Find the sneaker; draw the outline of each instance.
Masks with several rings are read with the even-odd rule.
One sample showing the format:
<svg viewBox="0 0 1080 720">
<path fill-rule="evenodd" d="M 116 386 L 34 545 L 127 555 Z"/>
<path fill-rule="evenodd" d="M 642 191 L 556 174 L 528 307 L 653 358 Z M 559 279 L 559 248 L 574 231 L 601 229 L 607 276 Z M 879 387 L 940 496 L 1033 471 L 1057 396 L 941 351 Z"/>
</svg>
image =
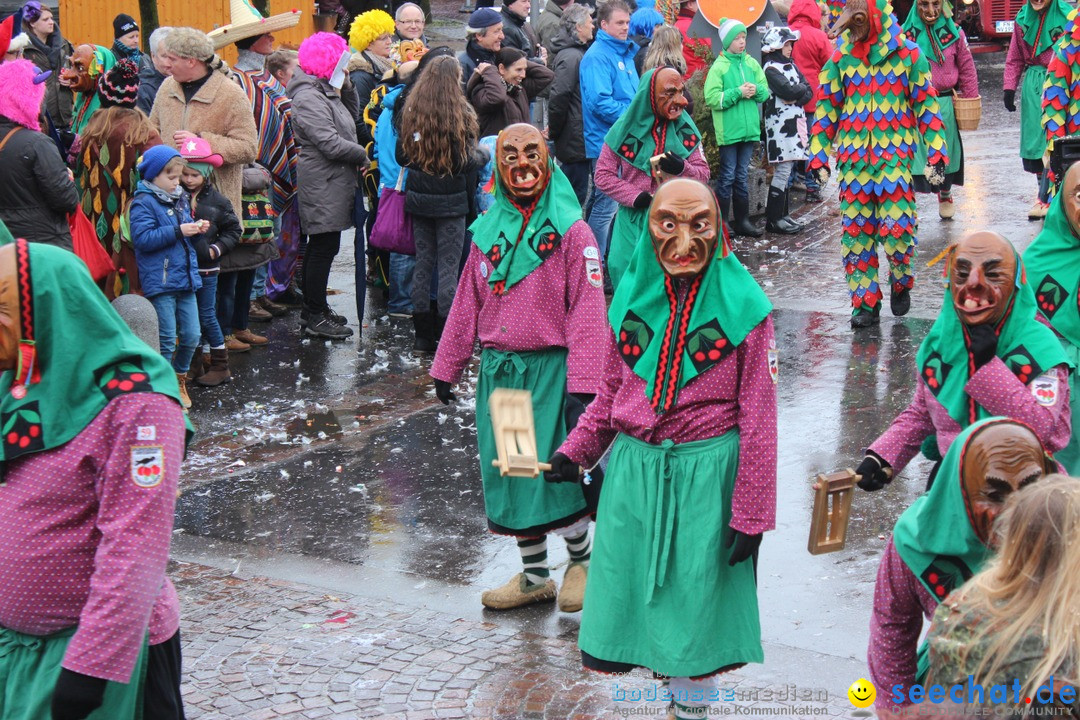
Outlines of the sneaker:
<svg viewBox="0 0 1080 720">
<path fill-rule="evenodd" d="M 334 312 L 328 308 L 324 311 L 323 315 L 328 318 L 335 323 L 339 325 L 343 326 L 347 325 L 347 318 L 344 316 Z"/>
<path fill-rule="evenodd" d="M 233 333 L 236 339 L 251 346 L 266 346 L 270 341 L 265 337 L 254 333 L 249 329 L 245 329 Z"/>
<path fill-rule="evenodd" d="M 326 315 L 310 316 L 302 328 L 302 332 L 306 335 L 316 337 L 327 338 L 332 340 L 339 339 L 347 339 L 353 335 L 352 329 L 334 322 L 331 318 Z"/>
<path fill-rule="evenodd" d="M 1028 215 L 1028 220 L 1030 221 L 1039 220 L 1045 218 L 1049 208 L 1049 204 L 1037 200 L 1029 210 Z"/>
<path fill-rule="evenodd" d="M 410 319 L 413 313 L 411 309 L 404 311 L 389 311 L 388 313 L 389 317 L 393 318 L 404 319 Z"/>
<path fill-rule="evenodd" d="M 285 315 L 289 310 L 283 305 L 278 304 L 270 300 L 268 296 L 264 295 L 257 298 L 255 301 L 262 309 L 268 312 L 275 317 L 279 317 Z"/>
<path fill-rule="evenodd" d="M 297 309 L 303 307 L 303 298 L 299 291 L 294 287 L 290 286 L 276 298 L 275 304 L 286 309 Z"/>
<path fill-rule="evenodd" d="M 251 345 L 239 340 L 235 335 L 231 334 L 226 337 L 226 349 L 231 353 L 240 353 L 249 351 L 251 349 Z"/>
<path fill-rule="evenodd" d="M 506 584 L 498 588 L 484 591 L 481 598 L 482 603 L 486 608 L 499 610 L 512 609 L 538 603 L 555 601 L 557 595 L 555 582 L 549 577 L 543 585 L 527 585 L 524 573 L 517 573 Z"/>
<path fill-rule="evenodd" d="M 251 301 L 249 304 L 249 320 L 257 322 L 267 322 L 273 319 L 273 315 L 269 312 L 265 310 L 255 301 Z"/>
</svg>

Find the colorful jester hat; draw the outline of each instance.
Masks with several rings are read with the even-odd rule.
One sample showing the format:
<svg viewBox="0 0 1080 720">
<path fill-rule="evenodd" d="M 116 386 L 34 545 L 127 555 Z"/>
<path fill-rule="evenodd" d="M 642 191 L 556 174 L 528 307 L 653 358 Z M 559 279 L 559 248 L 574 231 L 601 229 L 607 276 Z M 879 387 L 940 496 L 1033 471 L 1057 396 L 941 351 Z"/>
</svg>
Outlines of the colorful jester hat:
<svg viewBox="0 0 1080 720">
<path fill-rule="evenodd" d="M 1065 192 L 1059 192 L 1052 202 L 1041 232 L 1024 253 L 1023 260 L 1035 287 L 1035 297 L 1039 311 L 1065 339 L 1076 346 L 1080 346 L 1080 241 L 1070 223 L 1064 208 Z"/>
<path fill-rule="evenodd" d="M 960 30 L 953 19 L 952 5 L 946 0 L 943 4 L 942 11 L 932 26 L 928 29 L 923 19 L 918 15 L 917 4 L 913 5 L 902 27 L 909 39 L 916 43 L 927 60 L 939 63 L 944 61 L 944 50 L 959 40 L 960 36 Z"/>
<path fill-rule="evenodd" d="M 677 120 L 671 121 L 657 116 L 655 106 L 655 90 L 657 70 L 653 69 L 644 74 L 631 103 L 605 136 L 604 142 L 618 156 L 646 174 L 651 174 L 650 160 L 653 156 L 669 152 L 682 159 L 686 159 L 700 145 L 701 135 L 689 114 L 685 109 Z"/>
<path fill-rule="evenodd" d="M 942 309 L 918 351 L 916 360 L 921 380 L 953 419 L 963 428 L 989 416 L 988 412 L 966 393 L 965 387 L 972 373 L 973 363 L 968 332 L 956 312 L 950 290 L 947 283 Z M 1013 295 L 1005 312 L 995 327 L 998 337 L 996 355 L 1025 385 L 1057 365 L 1071 365 L 1053 331 L 1036 319 L 1036 297 L 1027 280 L 1023 262 L 1017 254 Z M 946 278 L 952 277 L 951 257 L 946 270 Z"/>
<path fill-rule="evenodd" d="M 28 243 L 21 239 L 14 242 L 14 252 L 0 247 L 0 276 L 3 282 L 17 283 L 18 308 L 2 308 L 18 321 L 19 356 L 17 369 L 0 374 L 0 461 L 4 462 L 64 445 L 90 424 L 114 397 L 135 392 L 155 392 L 180 401 L 176 377 L 169 363 L 134 335 L 96 286 L 83 262 L 73 253 L 41 243 Z"/>
<path fill-rule="evenodd" d="M 734 352 L 752 330 L 768 316 L 773 307 L 764 292 L 731 250 L 726 226 L 704 271 L 691 279 L 679 281 L 666 274 L 657 256 L 647 222 L 626 271 L 612 300 L 608 316 L 620 355 L 632 371 L 646 382 L 646 395 L 658 416 L 676 407 L 678 390 Z"/>
<path fill-rule="evenodd" d="M 857 42 L 852 40 L 850 32 L 845 32 L 839 49 L 842 53 L 851 55 L 873 65 L 878 64 L 905 44 L 900 24 L 892 14 L 892 8 L 888 0 L 846 0 L 845 9 L 857 2 L 866 2 L 869 26 L 869 30 L 865 39 Z"/>
</svg>

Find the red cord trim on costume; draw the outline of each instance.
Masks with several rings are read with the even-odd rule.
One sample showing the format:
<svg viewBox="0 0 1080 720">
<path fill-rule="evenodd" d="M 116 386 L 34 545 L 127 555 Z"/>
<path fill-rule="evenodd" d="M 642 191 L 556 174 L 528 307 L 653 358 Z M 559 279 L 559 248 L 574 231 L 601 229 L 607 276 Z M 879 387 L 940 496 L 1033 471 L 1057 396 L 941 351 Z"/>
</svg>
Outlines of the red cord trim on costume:
<svg viewBox="0 0 1080 720">
<path fill-rule="evenodd" d="M 22 340 L 33 342 L 34 338 L 33 317 L 33 302 L 32 283 L 29 264 L 28 241 L 19 238 L 16 243 L 17 279 L 19 285 L 18 289 L 20 300 L 20 325 Z"/>
<path fill-rule="evenodd" d="M 678 334 L 676 338 L 676 345 L 671 364 L 671 368 L 667 375 L 667 385 L 664 412 L 668 411 L 675 403 L 678 391 L 678 384 L 681 374 L 681 365 L 685 349 L 689 318 L 703 277 L 699 274 L 694 280 L 688 292 L 686 301 L 683 308 L 679 323 Z"/>
<path fill-rule="evenodd" d="M 669 317 L 665 330 L 665 334 L 661 345 L 660 354 L 657 366 L 657 373 L 654 379 L 654 391 L 650 404 L 654 411 L 658 408 L 665 388 L 666 366 L 669 360 L 669 351 L 670 341 L 676 319 L 677 299 L 673 286 L 671 276 L 665 273 L 664 279 L 666 292 L 669 304 Z"/>
</svg>

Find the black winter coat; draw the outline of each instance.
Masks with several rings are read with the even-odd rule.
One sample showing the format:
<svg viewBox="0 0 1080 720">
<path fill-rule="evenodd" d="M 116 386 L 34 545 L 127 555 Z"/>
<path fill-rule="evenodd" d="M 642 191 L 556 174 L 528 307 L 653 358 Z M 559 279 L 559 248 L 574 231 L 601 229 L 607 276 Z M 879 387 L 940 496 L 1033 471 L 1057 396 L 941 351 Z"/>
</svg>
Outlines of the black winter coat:
<svg viewBox="0 0 1080 720">
<path fill-rule="evenodd" d="M 448 176 L 437 176 L 426 173 L 410 161 L 403 151 L 399 140 L 397 151 L 397 159 L 401 166 L 408 169 L 405 184 L 405 211 L 411 215 L 429 218 L 447 218 L 473 215 L 479 169 L 487 163 L 489 156 L 487 151 L 473 142 L 468 161 Z"/>
<path fill-rule="evenodd" d="M 195 220 L 207 220 L 210 224 L 208 231 L 194 236 L 190 239 L 195 249 L 200 270 L 210 270 L 219 268 L 220 258 L 230 252 L 239 242 L 242 232 L 242 226 L 233 209 L 231 202 L 214 187 L 207 185 L 193 201 L 194 211 L 193 216 Z M 218 253 L 217 258 L 211 260 L 210 245 L 216 246 Z"/>
<path fill-rule="evenodd" d="M 518 16 L 509 10 L 504 5 L 500 12 L 503 23 L 504 38 L 502 42 L 502 47 L 513 47 L 521 51 L 530 59 L 539 59 L 539 43 L 535 32 L 531 25 L 526 23 L 525 19 Z"/>
<path fill-rule="evenodd" d="M 0 142 L 15 128 L 19 128 L 11 136 L 0 154 L 0 217 L 14 237 L 74 250 L 67 217 L 79 206 L 79 195 L 54 142 L 46 135 L 18 125 L 6 117 L 0 116 Z"/>
<path fill-rule="evenodd" d="M 588 44 L 579 41 L 564 28 L 560 28 L 552 43 L 556 52 L 552 66 L 555 78 L 551 88 L 548 102 L 549 138 L 554 142 L 556 159 L 565 163 L 579 162 L 587 159 L 584 133 L 579 74 L 579 67 Z"/>
</svg>

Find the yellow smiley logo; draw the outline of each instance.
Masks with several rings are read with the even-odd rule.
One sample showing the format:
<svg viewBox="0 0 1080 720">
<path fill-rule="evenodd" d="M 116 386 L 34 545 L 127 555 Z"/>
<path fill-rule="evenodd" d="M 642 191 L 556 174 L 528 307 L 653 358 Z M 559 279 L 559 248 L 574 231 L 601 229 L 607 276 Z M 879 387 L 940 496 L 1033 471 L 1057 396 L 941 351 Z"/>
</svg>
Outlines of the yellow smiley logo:
<svg viewBox="0 0 1080 720">
<path fill-rule="evenodd" d="M 848 697 L 851 703 L 857 708 L 867 708 L 874 702 L 876 695 L 876 690 L 873 684 L 861 677 L 848 688 Z"/>
</svg>

